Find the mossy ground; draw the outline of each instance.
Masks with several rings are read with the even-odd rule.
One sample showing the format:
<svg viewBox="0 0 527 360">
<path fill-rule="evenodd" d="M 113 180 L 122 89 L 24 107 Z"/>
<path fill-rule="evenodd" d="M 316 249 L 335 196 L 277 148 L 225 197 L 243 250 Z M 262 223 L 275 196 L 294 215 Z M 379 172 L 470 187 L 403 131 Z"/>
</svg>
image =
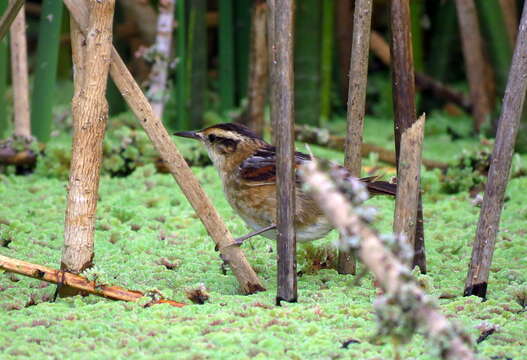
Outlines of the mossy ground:
<svg viewBox="0 0 527 360">
<path fill-rule="evenodd" d="M 304 274 L 299 279 L 299 303 L 275 307 L 276 252 L 274 243 L 262 238 L 254 239 L 242 248 L 268 290 L 251 296 L 241 296 L 233 273 L 221 274 L 219 257 L 199 220 L 171 177 L 155 173 L 153 165 L 146 165 L 127 177 L 102 177 L 97 218 L 95 268 L 88 273 L 99 281 L 139 290 L 159 290 L 167 298 L 188 302 L 184 290 L 202 283 L 210 290 L 210 300 L 204 305 L 190 305 L 180 309 L 163 304 L 144 309 L 138 304 L 111 301 L 92 296 L 68 298 L 50 302 L 56 287 L 39 281 L 7 273 L 0 273 L 0 358 L 5 359 L 25 358 L 40 359 L 101 359 L 118 358 L 141 359 L 311 358 L 390 359 L 394 353 L 390 339 L 374 339 L 376 326 L 372 303 L 377 293 L 368 274 L 356 284 L 353 276 L 338 275 L 333 269 L 320 269 L 320 263 L 330 263 L 334 257 L 333 243 L 336 233 L 311 244 L 298 246 L 298 267 Z M 512 293 L 527 283 L 527 206 L 527 177 L 513 179 L 510 183 L 492 268 L 487 301 L 461 296 L 479 211 L 471 202 L 467 193 L 448 195 L 440 192 L 439 171 L 426 171 L 423 175 L 426 241 L 429 273 L 419 278 L 426 290 L 437 298 L 447 316 L 463 325 L 475 340 L 482 328 L 493 324 L 499 329 L 475 347 L 482 358 L 503 359 L 522 359 L 527 357 L 527 314 Z M 36 175 L 21 177 L 0 175 L 0 229 L 1 241 L 0 254 L 57 268 L 60 261 L 67 182 L 61 179 Z M 425 156 L 449 162 L 463 149 L 478 146 L 474 140 L 452 141 L 443 131 L 447 123 L 463 133 L 467 119 L 450 121 L 437 114 L 428 120 Z M 193 169 L 231 230 L 238 237 L 248 230 L 229 207 L 222 193 L 219 179 L 212 167 Z M 391 123 L 371 120 L 366 124 L 365 139 L 388 147 L 393 141 Z M 421 335 L 400 350 L 403 359 L 433 359 L 436 355 Z M 381 209 L 377 228 L 384 233 L 390 232 L 394 201 L 376 197 L 368 202 Z M 315 148 L 315 153 L 340 161 L 343 154 Z M 352 339 L 357 340 L 344 349 L 341 344 Z M 171 269 L 162 264 L 162 258 L 172 264 Z"/>
</svg>

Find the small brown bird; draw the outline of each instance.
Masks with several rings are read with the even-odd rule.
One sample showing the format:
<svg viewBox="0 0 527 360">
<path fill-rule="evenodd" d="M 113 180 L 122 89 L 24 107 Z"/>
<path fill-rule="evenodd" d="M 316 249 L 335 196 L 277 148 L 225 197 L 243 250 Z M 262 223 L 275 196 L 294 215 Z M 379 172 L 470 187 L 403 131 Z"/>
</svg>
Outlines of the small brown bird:
<svg viewBox="0 0 527 360">
<path fill-rule="evenodd" d="M 236 240 L 239 244 L 250 237 L 259 234 L 271 239 L 276 239 L 276 215 L 277 211 L 276 188 L 276 151 L 275 147 L 267 143 L 245 126 L 233 123 L 224 123 L 215 125 L 199 131 L 179 132 L 174 135 L 198 140 L 205 145 L 209 155 L 222 180 L 223 189 L 229 203 L 235 211 L 254 232 Z M 295 225 L 297 242 L 316 240 L 323 237 L 332 230 L 332 226 L 309 193 L 304 192 L 301 186 L 296 186 Z M 395 196 L 396 185 L 382 181 L 376 181 L 375 177 L 359 179 L 365 183 L 370 194 L 383 194 Z M 295 152 L 295 168 L 312 159 L 310 155 Z M 301 184 L 301 179 L 297 176 L 297 185 Z M 348 171 L 342 167 L 342 171 Z"/>
</svg>

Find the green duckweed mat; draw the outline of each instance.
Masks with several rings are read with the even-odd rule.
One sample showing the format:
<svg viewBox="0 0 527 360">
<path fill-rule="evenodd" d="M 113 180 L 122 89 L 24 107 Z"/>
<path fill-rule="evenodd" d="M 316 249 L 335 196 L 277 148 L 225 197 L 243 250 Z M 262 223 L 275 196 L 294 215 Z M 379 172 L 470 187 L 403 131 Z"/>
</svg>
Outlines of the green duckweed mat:
<svg viewBox="0 0 527 360">
<path fill-rule="evenodd" d="M 307 359 L 389 359 L 395 357 L 391 339 L 375 337 L 376 323 L 372 305 L 376 292 L 371 275 L 366 275 L 356 283 L 354 276 L 340 275 L 330 267 L 335 260 L 335 234 L 298 248 L 299 302 L 275 308 L 276 248 L 273 242 L 259 236 L 243 246 L 246 255 L 268 290 L 251 296 L 242 296 L 233 272 L 221 273 L 221 262 L 212 242 L 171 176 L 156 173 L 154 165 L 145 165 L 126 177 L 102 176 L 97 217 L 95 267 L 85 274 L 101 282 L 144 291 L 157 289 L 167 298 L 190 303 L 184 292 L 204 284 L 211 297 L 205 304 L 175 308 L 163 304 L 144 309 L 140 303 L 117 302 L 92 296 L 51 300 L 56 286 L 14 274 L 0 273 L 0 359 L 7 359 L 261 359 L 272 358 Z M 480 357 L 486 359 L 527 359 L 527 314 L 524 301 L 527 294 L 527 177 L 519 177 L 510 181 L 492 268 L 487 302 L 475 297 L 461 297 L 479 212 L 466 192 L 449 195 L 441 192 L 440 174 L 437 170 L 423 172 L 425 228 L 429 274 L 418 276 L 422 286 L 435 297 L 448 318 L 461 324 L 475 341 L 486 328 L 494 326 L 498 329 L 475 347 Z M 66 181 L 38 173 L 28 176 L 0 175 L 0 254 L 56 268 L 60 262 L 66 193 Z M 447 121 L 437 116 L 428 121 L 425 156 L 438 160 L 451 161 L 464 149 L 478 146 L 474 140 L 453 141 L 442 131 Z M 235 237 L 242 235 L 248 230 L 225 201 L 218 176 L 212 167 L 193 169 Z M 436 359 L 437 355 L 420 334 L 399 349 L 402 359 Z M 371 120 L 366 125 L 366 140 L 387 146 L 393 142 L 390 123 Z M 378 229 L 383 233 L 390 232 L 393 213 L 393 200 L 379 197 L 368 201 L 379 209 Z M 314 147 L 314 151 L 324 157 L 341 160 L 342 154 Z M 376 165 L 374 156 L 365 165 Z"/>
</svg>

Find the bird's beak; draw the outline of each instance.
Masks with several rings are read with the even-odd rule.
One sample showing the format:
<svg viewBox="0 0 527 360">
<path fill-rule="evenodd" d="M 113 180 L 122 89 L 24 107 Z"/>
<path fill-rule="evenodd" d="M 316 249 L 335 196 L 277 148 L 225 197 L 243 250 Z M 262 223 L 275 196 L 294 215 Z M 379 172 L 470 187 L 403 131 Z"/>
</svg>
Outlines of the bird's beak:
<svg viewBox="0 0 527 360">
<path fill-rule="evenodd" d="M 197 132 L 193 131 L 185 131 L 183 132 L 178 132 L 173 134 L 180 137 L 182 137 L 194 139 L 200 140 L 200 137 Z"/>
</svg>

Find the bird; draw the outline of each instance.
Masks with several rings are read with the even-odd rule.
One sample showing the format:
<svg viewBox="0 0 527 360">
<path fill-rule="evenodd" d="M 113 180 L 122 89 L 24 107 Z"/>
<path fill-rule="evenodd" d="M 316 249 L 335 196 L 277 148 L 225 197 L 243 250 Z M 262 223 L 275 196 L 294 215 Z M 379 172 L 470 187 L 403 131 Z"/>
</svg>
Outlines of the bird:
<svg viewBox="0 0 527 360">
<path fill-rule="evenodd" d="M 230 205 L 233 209 L 253 231 L 245 236 L 236 239 L 235 243 L 239 245 L 244 241 L 256 235 L 260 235 L 273 240 L 277 239 L 276 224 L 277 205 L 276 192 L 276 147 L 268 143 L 244 125 L 236 123 L 220 123 L 198 131 L 175 132 L 176 136 L 198 140 L 205 146 L 209 156 L 221 179 L 224 193 Z M 302 188 L 300 175 L 296 174 L 294 227 L 297 242 L 306 242 L 322 238 L 334 228 L 325 216 L 312 196 Z M 396 184 L 383 181 L 377 181 L 377 176 L 358 179 L 365 184 L 370 194 L 374 195 L 381 194 L 395 196 L 396 192 Z M 313 160 L 312 156 L 299 152 L 295 152 L 294 159 L 295 172 L 305 163 Z M 353 178 L 346 168 L 339 166 L 341 170 L 347 173 L 349 179 Z"/>
</svg>

